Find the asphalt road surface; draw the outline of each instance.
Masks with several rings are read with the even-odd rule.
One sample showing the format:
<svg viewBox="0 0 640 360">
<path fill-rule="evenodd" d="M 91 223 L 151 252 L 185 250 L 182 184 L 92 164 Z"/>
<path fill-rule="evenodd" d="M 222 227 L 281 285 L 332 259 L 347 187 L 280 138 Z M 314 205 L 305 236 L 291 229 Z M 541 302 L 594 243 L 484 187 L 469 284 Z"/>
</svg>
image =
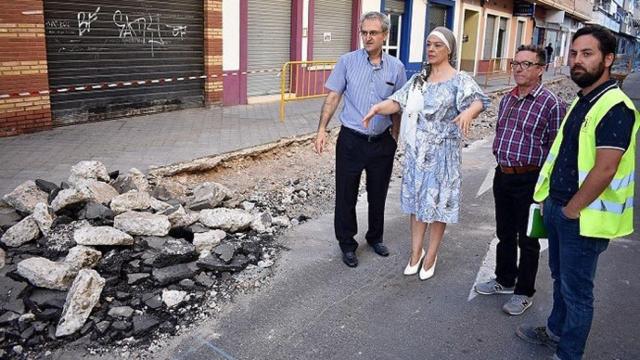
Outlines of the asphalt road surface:
<svg viewBox="0 0 640 360">
<path fill-rule="evenodd" d="M 492 274 L 495 257 L 495 230 L 492 192 L 490 188 L 494 163 L 489 140 L 474 144 L 463 152 L 463 195 L 460 223 L 447 227 L 434 278 L 421 282 L 417 276 L 406 277 L 402 274 L 409 252 L 408 217 L 399 211 L 399 179 L 393 179 L 387 203 L 385 241 L 392 253 L 387 259 L 377 256 L 366 244 L 366 196 L 361 197 L 358 208 L 360 233 L 357 238 L 361 245 L 357 252 L 361 264 L 355 269 L 348 268 L 341 262 L 339 249 L 333 235 L 332 214 L 308 222 L 289 232 L 284 242 L 289 248 L 278 261 L 271 285 L 239 298 L 216 318 L 207 321 L 183 336 L 172 339 L 164 355 L 167 359 L 548 359 L 552 354 L 551 350 L 521 342 L 513 332 L 520 323 L 544 324 L 551 307 L 551 282 L 546 251 L 542 251 L 534 305 L 523 316 L 511 317 L 500 310 L 509 295 L 477 296 L 470 291 L 475 281 L 483 280 Z M 595 291 L 595 316 L 586 351 L 585 359 L 640 359 L 640 242 L 636 236 L 614 241 L 600 258 Z"/>
</svg>

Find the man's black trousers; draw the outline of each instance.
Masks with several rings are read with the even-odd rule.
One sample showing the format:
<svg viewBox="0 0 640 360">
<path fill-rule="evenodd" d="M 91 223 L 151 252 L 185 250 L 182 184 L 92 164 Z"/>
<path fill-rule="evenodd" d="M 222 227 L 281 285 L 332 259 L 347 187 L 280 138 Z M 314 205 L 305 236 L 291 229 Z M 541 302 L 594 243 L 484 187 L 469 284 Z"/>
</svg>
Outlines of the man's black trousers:
<svg viewBox="0 0 640 360">
<path fill-rule="evenodd" d="M 495 274 L 497 282 L 506 287 L 515 286 L 514 294 L 532 296 L 535 292 L 535 283 L 539 260 L 540 246 L 538 239 L 526 237 L 526 232 L 529 207 L 533 200 L 533 194 L 539 171 L 535 171 L 522 174 L 504 174 L 497 166 L 494 179 L 493 186 L 498 243 Z M 518 265 L 517 252 L 518 247 L 521 251 Z"/>
<path fill-rule="evenodd" d="M 366 175 L 366 186 L 368 205 L 368 230 L 365 237 L 369 244 L 379 243 L 383 241 L 385 203 L 392 171 L 394 157 L 397 145 L 388 130 L 372 138 L 342 126 L 337 140 L 336 151 L 336 196 L 334 226 L 336 237 L 343 252 L 355 251 L 358 245 L 354 238 L 357 233 L 357 227 L 356 206 L 361 175 L 364 169 Z"/>
</svg>

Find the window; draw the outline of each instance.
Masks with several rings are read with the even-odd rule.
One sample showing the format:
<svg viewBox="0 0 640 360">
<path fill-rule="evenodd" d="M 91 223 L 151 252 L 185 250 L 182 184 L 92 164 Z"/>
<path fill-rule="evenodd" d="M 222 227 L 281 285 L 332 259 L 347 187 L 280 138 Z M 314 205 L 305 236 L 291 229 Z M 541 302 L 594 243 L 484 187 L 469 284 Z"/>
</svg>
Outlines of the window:
<svg viewBox="0 0 640 360">
<path fill-rule="evenodd" d="M 602 0 L 598 2 L 599 7 L 605 11 L 606 13 L 610 13 L 611 7 L 611 0 Z"/>
<path fill-rule="evenodd" d="M 447 12 L 447 7 L 435 4 L 430 3 L 429 8 L 429 32 L 435 28 L 439 26 L 446 26 Z"/>
<path fill-rule="evenodd" d="M 493 58 L 493 49 L 495 45 L 494 40 L 494 34 L 496 22 L 496 16 L 492 15 L 488 15 L 486 21 L 485 38 L 483 55 L 483 59 L 487 60 Z"/>
<path fill-rule="evenodd" d="M 500 58 L 504 57 L 504 52 L 506 39 L 507 23 L 507 19 L 505 18 L 500 17 L 498 31 L 497 43 L 497 47 L 495 57 Z"/>
<path fill-rule="evenodd" d="M 389 33 L 386 41 L 383 47 L 383 50 L 393 57 L 399 58 L 400 54 L 400 36 L 402 21 L 402 15 L 393 13 L 391 14 L 386 14 L 389 16 L 390 24 Z"/>
<path fill-rule="evenodd" d="M 505 56 L 508 22 L 508 18 L 494 15 L 488 14 L 486 19 L 485 28 L 485 34 L 483 56 L 484 61 L 494 58 L 501 58 Z"/>
<path fill-rule="evenodd" d="M 521 21 L 519 21 L 517 22 L 516 41 L 516 49 L 523 44 L 523 41 L 522 40 L 525 22 Z"/>
</svg>

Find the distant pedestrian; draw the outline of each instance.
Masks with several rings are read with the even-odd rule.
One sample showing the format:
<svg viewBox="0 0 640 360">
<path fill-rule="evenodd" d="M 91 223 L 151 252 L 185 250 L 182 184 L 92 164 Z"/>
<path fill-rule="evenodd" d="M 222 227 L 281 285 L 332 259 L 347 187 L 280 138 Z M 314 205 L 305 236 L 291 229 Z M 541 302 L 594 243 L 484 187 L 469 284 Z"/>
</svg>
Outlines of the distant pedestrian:
<svg viewBox="0 0 640 360">
<path fill-rule="evenodd" d="M 498 239 L 495 273 L 496 278 L 484 283 L 477 284 L 474 288 L 476 292 L 483 295 L 514 294 L 501 308 L 510 315 L 521 315 L 532 305 L 539 259 L 540 244 L 538 239 L 526 236 L 529 206 L 533 201 L 533 194 L 538 175 L 566 111 L 566 104 L 542 84 L 540 79 L 543 72 L 545 52 L 541 47 L 528 45 L 519 46 L 511 65 L 516 87 L 502 98 L 499 106 L 493 150 L 497 163 L 493 183 L 497 235 Z"/>
<path fill-rule="evenodd" d="M 336 183 L 334 229 L 342 252 L 342 260 L 348 267 L 355 267 L 359 264 L 355 252 L 358 245 L 354 237 L 357 233 L 356 206 L 362 172 L 366 172 L 366 188 L 368 204 L 368 230 L 365 236 L 367 242 L 379 256 L 388 256 L 389 252 L 383 241 L 385 203 L 392 171 L 399 129 L 399 116 L 378 115 L 374 118 L 370 127 L 364 127 L 361 120 L 371 105 L 383 100 L 402 87 L 406 81 L 405 66 L 396 58 L 385 53 L 382 49 L 388 34 L 390 24 L 387 16 L 379 12 L 372 11 L 363 15 L 360 24 L 360 33 L 364 48 L 341 56 L 325 85 L 330 91 L 322 107 L 321 116 L 315 141 L 315 150 L 319 154 L 325 150 L 327 126 L 344 95 L 344 106 L 340 115 L 341 127 L 336 146 Z"/>
<path fill-rule="evenodd" d="M 640 123 L 640 116 L 633 103 L 609 76 L 616 52 L 616 37 L 607 29 L 597 24 L 580 28 L 572 38 L 569 60 L 571 78 L 581 89 L 563 122 L 540 173 L 533 199 L 542 203 L 541 210 L 549 241 L 549 264 L 553 281 L 553 305 L 546 326 L 536 327 L 521 325 L 515 332 L 523 340 L 556 348 L 554 359 L 573 360 L 582 358 L 591 327 L 594 311 L 594 282 L 599 255 L 607 249 L 610 239 L 626 236 L 633 232 L 633 215 L 636 136 Z M 635 310 L 620 308 L 622 312 Z"/>
<path fill-rule="evenodd" d="M 549 65 L 552 61 L 553 47 L 551 43 L 550 43 L 545 47 L 546 55 L 546 68 L 547 72 L 549 68 Z"/>
</svg>

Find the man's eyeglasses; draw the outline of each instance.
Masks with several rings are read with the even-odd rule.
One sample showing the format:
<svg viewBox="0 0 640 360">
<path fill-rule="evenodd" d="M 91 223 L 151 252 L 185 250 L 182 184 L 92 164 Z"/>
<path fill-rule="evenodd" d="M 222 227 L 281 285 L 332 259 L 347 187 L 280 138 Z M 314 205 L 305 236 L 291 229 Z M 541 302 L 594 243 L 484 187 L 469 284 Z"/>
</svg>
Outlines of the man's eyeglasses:
<svg viewBox="0 0 640 360">
<path fill-rule="evenodd" d="M 361 30 L 360 33 L 361 36 L 366 38 L 366 37 L 370 36 L 373 37 L 377 36 L 383 32 L 377 31 L 367 31 Z"/>
<path fill-rule="evenodd" d="M 544 66 L 546 64 L 540 63 L 536 63 L 528 61 L 516 62 L 518 61 L 511 61 L 510 64 L 512 69 L 517 69 L 515 68 L 519 67 L 524 70 L 526 70 L 530 68 L 531 66 L 536 65 Z"/>
</svg>

